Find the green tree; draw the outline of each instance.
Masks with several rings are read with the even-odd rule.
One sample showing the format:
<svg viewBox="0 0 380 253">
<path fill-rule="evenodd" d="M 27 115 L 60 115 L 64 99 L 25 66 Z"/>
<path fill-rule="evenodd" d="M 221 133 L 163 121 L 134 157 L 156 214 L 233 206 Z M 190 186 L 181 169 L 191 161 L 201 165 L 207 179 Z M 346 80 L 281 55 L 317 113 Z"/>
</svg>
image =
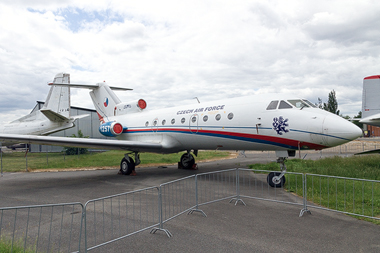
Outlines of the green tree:
<svg viewBox="0 0 380 253">
<path fill-rule="evenodd" d="M 359 120 L 353 120 L 353 123 L 362 129 L 363 129 L 363 123 L 360 123 Z M 363 112 L 359 111 L 357 116 L 354 116 L 354 119 L 361 119 L 362 117 L 362 113 Z"/>
<path fill-rule="evenodd" d="M 79 151 L 79 154 L 83 154 L 88 153 L 88 149 L 87 148 L 69 147 L 65 147 L 65 151 L 66 155 L 78 155 L 78 153 Z M 88 136 L 84 136 L 81 130 L 78 130 L 78 135 L 77 137 L 74 133 L 71 137 L 78 138 L 88 138 Z"/>
<path fill-rule="evenodd" d="M 336 98 L 336 94 L 334 90 L 330 92 L 328 96 L 328 101 L 327 103 L 323 103 L 323 109 L 339 116 L 340 112 L 338 109 L 338 103 Z"/>
</svg>

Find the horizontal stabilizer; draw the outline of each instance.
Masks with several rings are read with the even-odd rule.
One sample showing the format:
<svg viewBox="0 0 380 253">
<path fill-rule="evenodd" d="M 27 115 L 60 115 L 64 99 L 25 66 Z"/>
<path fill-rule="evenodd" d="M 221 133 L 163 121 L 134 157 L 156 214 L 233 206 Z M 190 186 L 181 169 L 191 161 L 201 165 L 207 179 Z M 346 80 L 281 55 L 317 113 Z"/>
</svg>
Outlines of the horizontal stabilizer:
<svg viewBox="0 0 380 253">
<path fill-rule="evenodd" d="M 62 122 L 68 120 L 69 120 L 69 119 L 62 115 L 58 113 L 48 109 L 43 109 L 39 110 L 51 121 L 56 122 Z"/>
<path fill-rule="evenodd" d="M 70 87 L 73 88 L 79 88 L 90 89 L 94 89 L 99 88 L 99 83 L 98 83 L 94 85 L 75 84 L 59 83 L 49 83 L 49 85 L 64 86 Z M 134 90 L 130 88 L 117 87 L 109 86 L 110 89 L 115 90 Z"/>
<path fill-rule="evenodd" d="M 64 116 L 53 111 L 46 109 L 41 109 L 40 111 L 51 121 L 56 122 L 71 121 L 69 120 L 74 121 L 78 119 L 79 119 L 90 116 L 88 115 L 90 114 L 76 115 L 69 118 L 67 118 Z"/>
</svg>

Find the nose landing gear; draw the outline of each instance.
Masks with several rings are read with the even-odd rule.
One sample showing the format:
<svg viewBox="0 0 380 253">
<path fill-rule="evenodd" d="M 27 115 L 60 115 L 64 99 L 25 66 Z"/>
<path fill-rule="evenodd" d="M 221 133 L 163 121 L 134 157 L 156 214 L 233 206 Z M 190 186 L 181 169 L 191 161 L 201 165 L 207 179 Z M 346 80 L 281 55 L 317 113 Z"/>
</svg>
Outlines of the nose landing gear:
<svg viewBox="0 0 380 253">
<path fill-rule="evenodd" d="M 267 183 L 272 187 L 276 188 L 280 188 L 284 186 L 286 180 L 285 179 L 286 167 L 285 163 L 286 159 L 286 157 L 278 157 L 277 159 L 277 163 L 280 163 L 281 172 L 270 172 L 267 177 Z"/>
</svg>

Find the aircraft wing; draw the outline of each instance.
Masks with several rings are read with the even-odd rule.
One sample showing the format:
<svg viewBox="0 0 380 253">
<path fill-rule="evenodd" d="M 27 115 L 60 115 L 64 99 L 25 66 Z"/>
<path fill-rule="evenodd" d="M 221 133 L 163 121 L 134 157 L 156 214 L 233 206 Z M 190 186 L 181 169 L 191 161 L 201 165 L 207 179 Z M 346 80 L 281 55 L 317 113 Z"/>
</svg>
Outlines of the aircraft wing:
<svg viewBox="0 0 380 253">
<path fill-rule="evenodd" d="M 358 153 L 353 154 L 355 155 L 359 155 L 370 154 L 380 153 L 380 149 L 376 149 L 374 150 L 366 151 Z"/>
<path fill-rule="evenodd" d="M 380 126 L 380 114 L 376 114 L 369 116 L 365 118 L 359 120 L 361 121 L 358 122 L 371 125 Z"/>
<path fill-rule="evenodd" d="M 77 115 L 70 117 L 71 118 L 69 119 L 74 121 L 78 119 L 84 118 L 90 116 L 90 114 L 80 114 L 82 115 Z"/>
<path fill-rule="evenodd" d="M 70 147 L 74 147 L 93 148 L 97 149 L 118 150 L 122 150 L 148 152 L 157 152 L 162 149 L 162 145 L 157 143 L 153 143 L 137 141 L 132 141 L 112 139 L 103 139 L 83 138 L 65 137 L 43 136 L 28 135 L 6 134 L 0 134 L 0 142 L 15 141 L 30 144 L 28 143 L 36 144 L 49 145 Z"/>
</svg>

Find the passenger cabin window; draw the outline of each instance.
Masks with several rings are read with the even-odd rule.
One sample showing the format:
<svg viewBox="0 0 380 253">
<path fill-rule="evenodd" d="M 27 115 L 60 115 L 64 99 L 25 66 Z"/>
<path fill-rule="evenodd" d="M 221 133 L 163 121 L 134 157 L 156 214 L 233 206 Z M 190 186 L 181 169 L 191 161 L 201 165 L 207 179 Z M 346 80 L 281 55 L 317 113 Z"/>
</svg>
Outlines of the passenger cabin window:
<svg viewBox="0 0 380 253">
<path fill-rule="evenodd" d="M 281 100 L 279 105 L 279 109 L 288 109 L 292 108 L 292 106 L 286 102 L 282 100 Z"/>
<path fill-rule="evenodd" d="M 277 99 L 276 101 L 271 101 L 266 110 L 273 110 L 277 108 L 278 103 Z"/>
</svg>

